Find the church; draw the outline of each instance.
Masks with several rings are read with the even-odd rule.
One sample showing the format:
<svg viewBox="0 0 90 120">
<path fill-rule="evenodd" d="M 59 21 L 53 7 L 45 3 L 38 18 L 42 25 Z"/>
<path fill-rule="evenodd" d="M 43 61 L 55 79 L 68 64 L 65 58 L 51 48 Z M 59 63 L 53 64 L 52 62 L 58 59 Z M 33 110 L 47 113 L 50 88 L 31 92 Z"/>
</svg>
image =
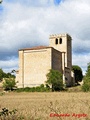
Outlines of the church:
<svg viewBox="0 0 90 120">
<path fill-rule="evenodd" d="M 18 88 L 30 87 L 34 87 L 39 86 L 42 84 L 45 84 L 45 81 L 47 81 L 47 77 L 46 76 L 50 69 L 52 69 L 57 70 L 61 72 L 63 76 L 63 83 L 65 83 L 67 87 L 68 86 L 72 86 L 74 83 L 73 76 L 73 72 L 71 71 L 72 65 L 72 39 L 70 35 L 68 34 L 56 34 L 54 35 L 50 35 L 49 40 L 49 46 L 40 46 L 29 48 L 20 49 L 19 52 L 19 69 L 16 73 L 16 77 L 17 85 Z"/>
</svg>

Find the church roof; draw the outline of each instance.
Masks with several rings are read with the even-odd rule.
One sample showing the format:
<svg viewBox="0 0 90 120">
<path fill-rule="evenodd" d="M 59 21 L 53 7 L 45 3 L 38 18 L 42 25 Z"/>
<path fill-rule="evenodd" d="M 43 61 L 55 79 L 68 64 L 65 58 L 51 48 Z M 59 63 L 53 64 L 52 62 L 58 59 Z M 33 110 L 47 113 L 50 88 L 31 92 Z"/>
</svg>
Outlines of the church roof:
<svg viewBox="0 0 90 120">
<path fill-rule="evenodd" d="M 36 46 L 38 47 L 27 48 L 21 49 L 18 51 L 27 50 L 34 50 L 43 49 L 52 48 L 54 47 L 42 46 Z"/>
</svg>

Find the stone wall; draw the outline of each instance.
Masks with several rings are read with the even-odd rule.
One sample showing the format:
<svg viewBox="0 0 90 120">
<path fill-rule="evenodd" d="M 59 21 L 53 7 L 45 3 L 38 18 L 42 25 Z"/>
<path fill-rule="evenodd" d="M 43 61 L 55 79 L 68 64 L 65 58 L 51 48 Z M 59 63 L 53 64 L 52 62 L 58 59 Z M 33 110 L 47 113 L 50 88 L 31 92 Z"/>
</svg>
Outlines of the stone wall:
<svg viewBox="0 0 90 120">
<path fill-rule="evenodd" d="M 62 74 L 62 53 L 54 49 L 52 49 L 52 69 L 60 71 Z"/>
<path fill-rule="evenodd" d="M 19 87 L 28 87 L 37 86 L 41 84 L 45 83 L 46 79 L 47 81 L 46 75 L 49 71 L 50 68 L 51 70 L 51 49 L 53 48 L 47 48 L 47 49 L 31 50 L 19 51 L 19 61 L 20 59 L 19 66 L 19 74 L 17 74 L 17 81 L 19 81 L 18 86 Z"/>
</svg>

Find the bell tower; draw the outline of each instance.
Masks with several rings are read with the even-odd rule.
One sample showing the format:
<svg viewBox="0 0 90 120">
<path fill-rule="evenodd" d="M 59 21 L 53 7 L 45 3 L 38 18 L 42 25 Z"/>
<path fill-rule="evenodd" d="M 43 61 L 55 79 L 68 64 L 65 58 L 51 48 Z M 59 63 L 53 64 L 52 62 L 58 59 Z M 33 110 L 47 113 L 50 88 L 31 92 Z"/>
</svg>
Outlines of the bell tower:
<svg viewBox="0 0 90 120">
<path fill-rule="evenodd" d="M 72 40 L 71 36 L 70 36 L 67 34 L 59 34 L 57 35 L 50 35 L 50 39 L 49 37 L 50 41 L 50 45 L 48 45 L 56 49 L 64 54 L 65 54 L 65 67 L 71 68 L 72 64 L 72 45 L 71 47 L 72 43 L 71 44 Z"/>
<path fill-rule="evenodd" d="M 64 79 L 65 81 L 65 78 L 67 75 L 70 80 L 72 78 L 70 77 L 71 75 L 72 59 L 72 39 L 70 35 L 66 34 L 56 34 L 58 35 L 54 34 L 56 35 L 50 35 L 49 39 L 50 41 L 50 45 L 48 46 L 50 46 L 61 52 L 62 52 L 62 68 L 64 76 L 63 80 Z M 67 74 L 66 72 L 67 70 Z"/>
</svg>

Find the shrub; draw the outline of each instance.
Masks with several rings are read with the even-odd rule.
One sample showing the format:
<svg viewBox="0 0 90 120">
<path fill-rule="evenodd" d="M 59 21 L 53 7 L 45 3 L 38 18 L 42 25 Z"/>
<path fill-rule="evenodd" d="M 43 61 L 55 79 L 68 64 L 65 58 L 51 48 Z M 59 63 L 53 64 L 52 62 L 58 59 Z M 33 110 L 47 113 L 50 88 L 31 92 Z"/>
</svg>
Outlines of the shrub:
<svg viewBox="0 0 90 120">
<path fill-rule="evenodd" d="M 90 64 L 89 62 L 87 69 L 86 74 L 83 81 L 82 90 L 86 92 L 89 91 L 90 91 Z"/>
<path fill-rule="evenodd" d="M 16 84 L 15 79 L 13 78 L 5 78 L 3 84 L 3 88 L 6 90 L 12 90 L 17 87 L 15 86 Z"/>
<path fill-rule="evenodd" d="M 48 88 L 43 86 L 45 85 L 41 84 L 40 86 L 29 88 L 31 87 L 19 88 L 15 91 L 20 92 L 46 92 L 50 91 L 50 87 Z"/>
<path fill-rule="evenodd" d="M 47 83 L 46 85 L 46 88 L 49 89 L 50 89 L 50 87 Z"/>
<path fill-rule="evenodd" d="M 2 69 L 0 67 L 0 80 L 1 82 L 4 76 L 4 73 Z"/>
<path fill-rule="evenodd" d="M 82 89 L 84 92 L 90 91 L 90 78 L 86 77 L 88 78 L 84 78 L 83 82 Z"/>
<path fill-rule="evenodd" d="M 41 84 L 40 87 L 43 88 L 44 88 L 44 84 Z"/>
<path fill-rule="evenodd" d="M 58 91 L 63 90 L 63 82 L 62 75 L 59 71 L 51 69 L 47 75 L 47 79 L 46 83 L 52 86 L 52 91 Z"/>
<path fill-rule="evenodd" d="M 11 78 L 9 77 L 14 78 L 15 78 L 15 75 L 13 75 L 10 73 L 5 73 L 0 67 L 0 81 L 1 81 L 5 78 Z"/>
<path fill-rule="evenodd" d="M 74 73 L 75 82 L 78 86 L 78 82 L 81 82 L 83 78 L 82 70 L 78 65 L 74 65 L 73 64 L 72 69 Z"/>
<path fill-rule="evenodd" d="M 2 110 L 0 112 L 0 120 L 18 120 L 18 118 L 16 114 L 17 110 L 15 109 L 11 111 L 10 110 L 6 108 L 2 108 Z"/>
</svg>

